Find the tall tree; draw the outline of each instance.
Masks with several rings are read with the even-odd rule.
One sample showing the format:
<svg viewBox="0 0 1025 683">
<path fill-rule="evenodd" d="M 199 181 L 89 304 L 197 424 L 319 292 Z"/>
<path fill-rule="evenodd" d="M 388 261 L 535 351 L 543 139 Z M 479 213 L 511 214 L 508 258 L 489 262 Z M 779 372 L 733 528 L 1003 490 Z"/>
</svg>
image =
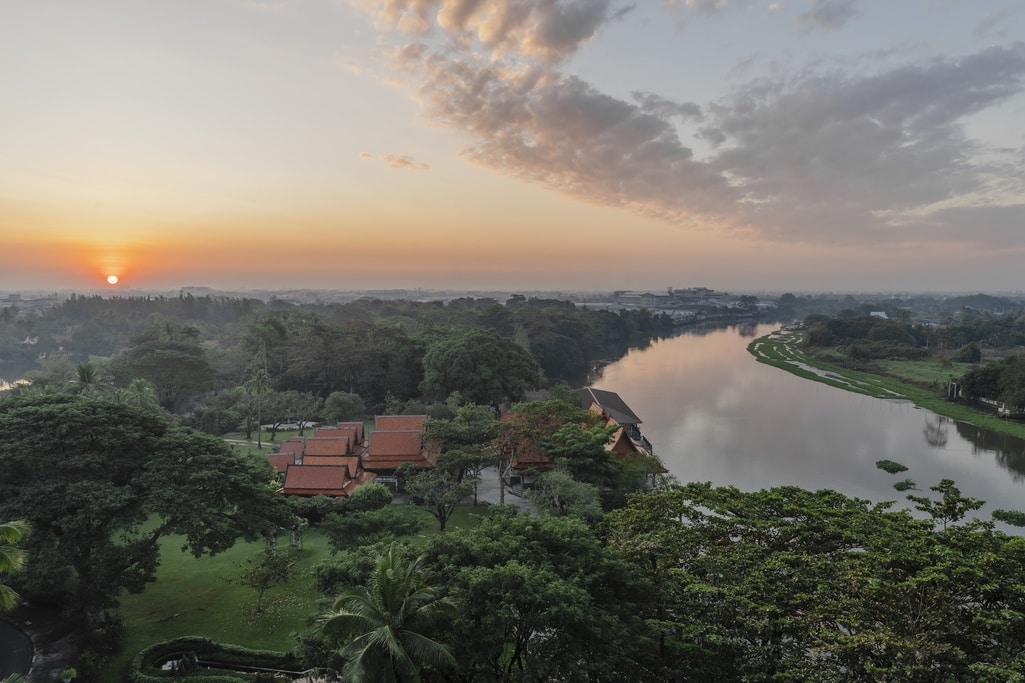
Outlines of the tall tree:
<svg viewBox="0 0 1025 683">
<path fill-rule="evenodd" d="M 292 516 L 284 499 L 274 493 L 272 473 L 267 463 L 237 455 L 222 440 L 187 429 L 172 427 L 161 413 L 91 397 L 54 395 L 8 399 L 0 403 L 0 518 L 27 520 L 33 530 L 24 543 L 29 557 L 16 582 L 24 595 L 62 603 L 85 624 L 118 603 L 120 591 L 139 592 L 154 578 L 159 561 L 158 539 L 171 534 L 183 536 L 183 547 L 197 556 L 222 552 L 241 538 L 254 540 L 275 529 L 291 526 Z"/>
<path fill-rule="evenodd" d="M 27 531 L 27 524 L 21 521 L 0 523 L 0 579 L 21 569 L 25 559 L 25 552 L 16 545 L 23 537 Z M 0 583 L 0 612 L 9 610 L 17 605 L 19 598 L 18 594 L 9 586 L 4 583 Z"/>
<path fill-rule="evenodd" d="M 443 400 L 452 392 L 459 391 L 469 402 L 495 406 L 503 403 L 523 400 L 527 391 L 539 387 L 540 367 L 530 352 L 509 339 L 502 337 L 493 331 L 474 328 L 440 339 L 429 346 L 423 360 L 424 374 L 423 387 L 426 393 Z"/>
<path fill-rule="evenodd" d="M 347 589 L 336 598 L 331 611 L 320 616 L 319 622 L 324 633 L 335 639 L 346 662 L 341 679 L 346 682 L 371 681 L 386 683 L 413 682 L 421 680 L 421 672 L 426 668 L 443 668 L 455 666 L 455 661 L 448 647 L 430 638 L 432 631 L 455 612 L 454 603 L 439 596 L 435 589 L 426 584 L 422 571 L 423 558 L 406 563 L 393 547 L 378 558 L 374 572 L 367 585 Z"/>
</svg>

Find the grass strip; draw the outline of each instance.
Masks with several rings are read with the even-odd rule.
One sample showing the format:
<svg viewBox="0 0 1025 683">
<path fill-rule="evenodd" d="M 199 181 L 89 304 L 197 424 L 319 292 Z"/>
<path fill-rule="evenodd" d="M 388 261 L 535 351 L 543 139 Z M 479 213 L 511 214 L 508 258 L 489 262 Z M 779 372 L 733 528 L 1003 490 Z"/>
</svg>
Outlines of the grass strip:
<svg viewBox="0 0 1025 683">
<path fill-rule="evenodd" d="M 937 414 L 995 432 L 1025 439 L 1025 424 L 976 410 L 966 405 L 949 401 L 935 389 L 938 374 L 933 375 L 931 380 L 925 380 L 932 388 L 899 379 L 893 376 L 846 368 L 806 354 L 798 347 L 803 337 L 798 334 L 776 332 L 756 339 L 748 345 L 748 350 L 758 361 L 784 370 L 800 377 L 852 392 L 883 399 L 905 399 Z M 885 361 L 886 372 L 907 377 L 916 376 L 928 377 L 928 373 L 923 373 L 923 363 L 915 361 Z M 960 366 L 950 369 L 959 370 Z"/>
</svg>

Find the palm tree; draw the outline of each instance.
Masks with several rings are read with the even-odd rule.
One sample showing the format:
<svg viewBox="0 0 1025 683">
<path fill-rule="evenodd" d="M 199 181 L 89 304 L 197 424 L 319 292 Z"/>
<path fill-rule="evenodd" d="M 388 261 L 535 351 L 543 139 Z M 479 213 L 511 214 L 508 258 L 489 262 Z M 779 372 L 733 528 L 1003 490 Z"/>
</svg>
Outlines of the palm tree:
<svg viewBox="0 0 1025 683">
<path fill-rule="evenodd" d="M 351 683 L 368 682 L 400 683 L 419 681 L 421 668 L 429 666 L 455 665 L 455 661 L 448 647 L 429 638 L 425 633 L 443 618 L 454 614 L 455 606 L 448 598 L 440 598 L 434 589 L 426 585 L 423 576 L 423 556 L 405 564 L 392 547 L 385 554 L 378 557 L 376 566 L 367 586 L 354 587 L 345 591 L 336 598 L 331 612 L 321 615 L 318 620 L 324 633 L 339 640 L 350 639 L 339 651 L 346 661 L 341 680 Z"/>
<path fill-rule="evenodd" d="M 25 558 L 24 551 L 14 546 L 26 533 L 28 528 L 27 523 L 22 521 L 17 521 L 0 524 L 0 577 L 19 570 L 23 564 Z M 14 608 L 18 603 L 19 597 L 15 591 L 5 584 L 0 583 L 0 611 L 6 611 Z"/>
<path fill-rule="evenodd" d="M 136 407 L 154 409 L 159 407 L 159 399 L 156 390 L 151 382 L 142 378 L 136 378 L 131 381 L 128 386 L 122 391 L 121 396 L 123 402 Z"/>
<path fill-rule="evenodd" d="M 254 396 L 256 401 L 257 417 L 258 448 L 262 448 L 262 396 L 270 392 L 272 388 L 270 376 L 264 369 L 256 369 L 252 374 L 250 378 L 245 385 L 247 391 L 250 395 Z"/>
<path fill-rule="evenodd" d="M 72 393 L 84 395 L 92 395 L 101 391 L 104 387 L 104 379 L 100 370 L 91 362 L 85 362 L 76 364 L 74 376 L 68 381 L 68 388 Z"/>
</svg>

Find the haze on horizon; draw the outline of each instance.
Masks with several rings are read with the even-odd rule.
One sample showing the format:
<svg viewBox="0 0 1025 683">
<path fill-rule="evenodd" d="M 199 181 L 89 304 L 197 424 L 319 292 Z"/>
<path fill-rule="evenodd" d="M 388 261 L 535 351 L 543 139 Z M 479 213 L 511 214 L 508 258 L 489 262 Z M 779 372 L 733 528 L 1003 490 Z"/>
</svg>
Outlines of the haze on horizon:
<svg viewBox="0 0 1025 683">
<path fill-rule="evenodd" d="M 870 2 L 863 0 L 190 0 L 171 3 L 60 0 L 47 3 L 6 3 L 0 10 L 0 79 L 5 99 L 0 128 L 0 290 L 101 288 L 113 274 L 122 288 L 153 289 L 198 285 L 229 289 L 504 289 L 573 291 L 705 286 L 717 289 L 795 291 L 1022 291 L 1025 241 L 1025 5 L 1018 0 Z"/>
</svg>

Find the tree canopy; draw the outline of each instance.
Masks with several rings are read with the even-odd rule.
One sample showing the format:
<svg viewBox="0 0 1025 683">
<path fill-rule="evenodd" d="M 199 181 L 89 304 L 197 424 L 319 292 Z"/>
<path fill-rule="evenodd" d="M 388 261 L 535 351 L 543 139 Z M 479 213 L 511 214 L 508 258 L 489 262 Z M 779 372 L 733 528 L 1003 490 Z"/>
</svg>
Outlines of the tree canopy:
<svg viewBox="0 0 1025 683">
<path fill-rule="evenodd" d="M 538 388 L 540 381 L 540 367 L 530 352 L 509 339 L 505 338 L 490 330 L 475 328 L 447 336 L 429 346 L 423 360 L 424 372 L 423 388 L 427 393 L 444 400 L 451 392 L 460 392 L 467 401 L 480 404 L 491 404 L 521 401 L 528 390 Z"/>
<path fill-rule="evenodd" d="M 140 592 L 154 577 L 159 561 L 157 540 L 167 534 L 182 535 L 184 548 L 197 556 L 222 552 L 241 538 L 253 540 L 292 521 L 286 502 L 271 489 L 272 473 L 267 463 L 237 455 L 220 439 L 183 428 L 174 427 L 158 412 L 88 396 L 56 395 L 11 398 L 0 402 L 0 519 L 25 519 L 34 529 L 24 542 L 29 557 L 22 572 L 14 578 L 25 596 L 61 604 L 86 619 L 117 604 L 120 591 Z"/>
</svg>

